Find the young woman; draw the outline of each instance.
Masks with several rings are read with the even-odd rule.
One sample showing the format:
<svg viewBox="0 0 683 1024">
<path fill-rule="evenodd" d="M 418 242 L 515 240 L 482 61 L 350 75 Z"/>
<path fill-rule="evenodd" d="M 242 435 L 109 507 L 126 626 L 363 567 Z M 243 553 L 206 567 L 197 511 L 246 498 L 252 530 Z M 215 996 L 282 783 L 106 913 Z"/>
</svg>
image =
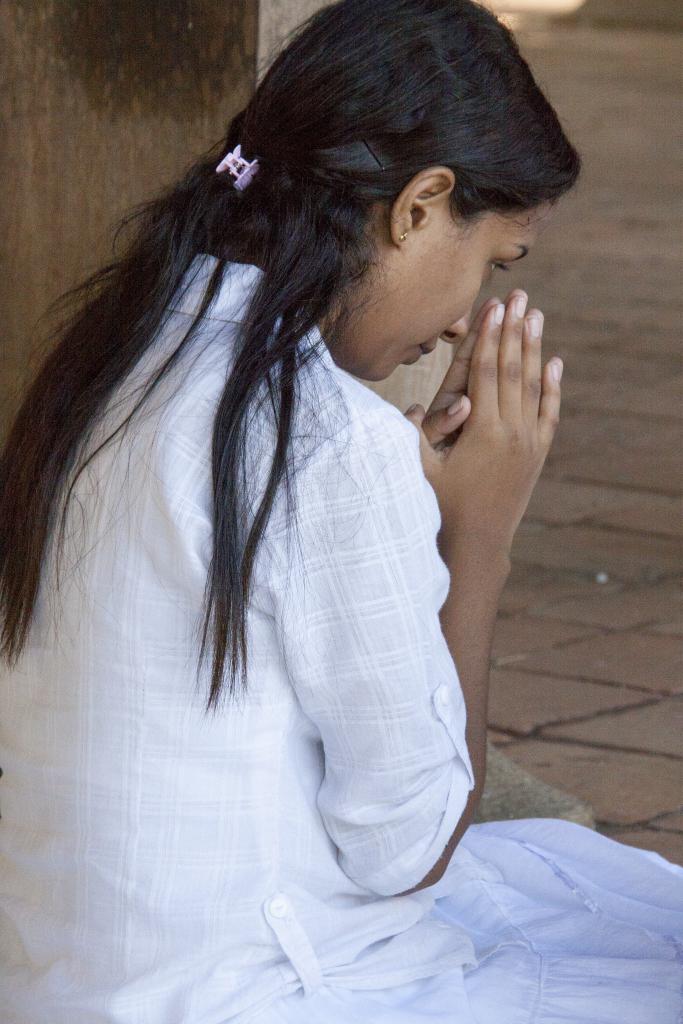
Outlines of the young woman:
<svg viewBox="0 0 683 1024">
<path fill-rule="evenodd" d="M 79 300 L 20 407 L 2 457 L 0 576 L 2 639 L 1 997 L 5 1024 L 576 1024 L 673 1024 L 681 1019 L 683 869 L 571 823 L 544 819 L 470 824 L 483 787 L 488 663 L 498 600 L 510 567 L 509 548 L 551 444 L 561 405 L 557 359 L 541 359 L 542 314 L 519 291 L 469 317 L 478 293 L 494 267 L 522 257 L 579 171 L 579 160 L 506 28 L 470 0 L 340 0 L 309 19 L 273 64 L 248 106 L 232 121 L 225 142 L 144 211 L 128 251 L 69 294 Z M 365 386 L 433 347 L 439 335 L 457 343 L 456 358 L 431 409 L 402 413 Z"/>
</svg>

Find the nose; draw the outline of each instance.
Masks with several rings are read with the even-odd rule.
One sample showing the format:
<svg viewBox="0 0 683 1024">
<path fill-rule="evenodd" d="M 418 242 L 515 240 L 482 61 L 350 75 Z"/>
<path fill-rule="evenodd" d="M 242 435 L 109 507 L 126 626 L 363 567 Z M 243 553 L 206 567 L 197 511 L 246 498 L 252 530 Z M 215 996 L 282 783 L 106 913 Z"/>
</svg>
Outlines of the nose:
<svg viewBox="0 0 683 1024">
<path fill-rule="evenodd" d="M 472 304 L 467 312 L 461 316 L 458 320 L 449 325 L 429 347 L 424 346 L 426 351 L 432 351 L 439 339 L 441 339 L 452 344 L 457 343 L 465 339 L 471 328 L 473 320 L 473 311 L 474 305 Z M 494 297 L 487 300 L 480 308 L 477 314 L 477 319 L 484 314 L 492 305 L 501 301 L 498 297 Z M 477 321 L 475 318 L 475 325 Z"/>
<path fill-rule="evenodd" d="M 471 312 L 471 308 L 468 313 L 452 324 L 435 339 L 427 343 L 422 343 L 420 346 L 425 354 L 430 353 L 435 349 L 440 338 L 448 343 L 455 343 L 465 338 L 469 330 Z"/>
<path fill-rule="evenodd" d="M 451 342 L 459 341 L 465 338 L 469 330 L 471 317 L 471 307 L 470 310 L 446 329 L 440 336 L 443 340 Z"/>
</svg>

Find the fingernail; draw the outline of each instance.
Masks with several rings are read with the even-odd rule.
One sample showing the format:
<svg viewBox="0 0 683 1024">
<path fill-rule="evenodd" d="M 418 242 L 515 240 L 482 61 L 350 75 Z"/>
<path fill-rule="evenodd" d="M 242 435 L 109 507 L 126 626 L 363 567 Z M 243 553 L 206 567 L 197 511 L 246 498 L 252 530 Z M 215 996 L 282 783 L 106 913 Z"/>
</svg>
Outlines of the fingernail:
<svg viewBox="0 0 683 1024">
<path fill-rule="evenodd" d="M 561 379 L 563 371 L 563 364 L 561 360 L 554 360 L 551 364 L 551 370 L 553 378 L 557 384 Z"/>
<path fill-rule="evenodd" d="M 528 299 L 526 295 L 519 295 L 515 300 L 514 306 L 516 315 L 521 319 L 524 315 Z"/>
<path fill-rule="evenodd" d="M 461 396 L 458 400 L 451 405 L 447 410 L 447 415 L 453 415 L 461 409 L 463 405 L 464 398 Z"/>
<path fill-rule="evenodd" d="M 528 318 L 527 323 L 528 321 L 530 335 L 534 338 L 536 338 L 540 336 L 543 320 L 539 316 L 535 315 Z"/>
<path fill-rule="evenodd" d="M 494 323 L 498 325 L 502 324 L 505 310 L 504 304 L 500 303 L 495 306 L 493 317 Z"/>
</svg>

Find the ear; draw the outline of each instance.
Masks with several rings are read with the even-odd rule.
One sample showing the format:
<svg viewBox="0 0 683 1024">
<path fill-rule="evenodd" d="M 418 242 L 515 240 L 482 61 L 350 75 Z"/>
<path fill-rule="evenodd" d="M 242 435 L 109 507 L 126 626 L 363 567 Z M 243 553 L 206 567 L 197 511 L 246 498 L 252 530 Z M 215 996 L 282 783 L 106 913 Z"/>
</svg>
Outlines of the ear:
<svg viewBox="0 0 683 1024">
<path fill-rule="evenodd" d="M 393 204 L 390 216 L 390 229 L 392 241 L 398 246 L 402 245 L 400 238 L 404 233 L 419 229 L 427 222 L 432 208 L 440 207 L 446 202 L 455 185 L 455 178 L 452 169 L 439 165 L 419 171 L 404 187 Z"/>
</svg>

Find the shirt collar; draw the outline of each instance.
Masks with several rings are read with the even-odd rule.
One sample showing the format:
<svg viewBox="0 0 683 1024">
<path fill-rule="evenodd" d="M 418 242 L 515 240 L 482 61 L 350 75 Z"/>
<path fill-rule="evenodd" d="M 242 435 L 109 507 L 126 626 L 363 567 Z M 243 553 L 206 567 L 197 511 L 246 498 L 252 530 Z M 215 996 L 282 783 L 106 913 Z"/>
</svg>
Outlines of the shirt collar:
<svg viewBox="0 0 683 1024">
<path fill-rule="evenodd" d="M 241 323 L 246 313 L 251 296 L 264 273 L 258 265 L 228 261 L 221 286 L 204 315 L 207 319 Z M 219 260 L 211 254 L 201 253 L 194 257 L 183 278 L 170 308 L 175 311 L 195 316 L 199 310 L 209 280 Z M 322 352 L 329 363 L 331 356 L 317 326 L 300 340 L 299 346 L 304 347 L 322 341 Z"/>
</svg>

